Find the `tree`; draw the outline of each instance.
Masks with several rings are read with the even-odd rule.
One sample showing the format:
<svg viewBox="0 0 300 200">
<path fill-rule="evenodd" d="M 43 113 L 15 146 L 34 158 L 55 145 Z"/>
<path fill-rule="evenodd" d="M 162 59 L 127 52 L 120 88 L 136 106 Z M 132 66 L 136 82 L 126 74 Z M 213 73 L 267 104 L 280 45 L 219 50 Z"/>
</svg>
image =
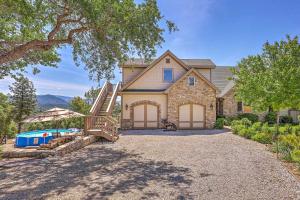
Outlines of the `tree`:
<svg viewBox="0 0 300 200">
<path fill-rule="evenodd" d="M 36 103 L 37 101 L 35 92 L 36 92 L 32 82 L 30 81 L 25 77 L 21 76 L 22 77 L 16 78 L 16 80 L 11 87 L 10 85 L 9 88 L 11 92 L 11 98 L 10 96 L 11 103 L 14 107 L 14 117 L 15 121 L 18 125 L 18 132 L 22 131 L 21 130 L 22 122 L 26 117 L 30 115 L 35 111 Z"/>
<path fill-rule="evenodd" d="M 274 134 L 274 140 L 276 140 L 277 152 L 277 158 L 278 156 L 278 138 L 279 110 L 287 108 L 300 108 L 300 45 L 297 37 L 292 38 L 287 35 L 286 40 L 282 40 L 273 44 L 268 42 L 264 44 L 262 53 L 258 55 L 248 57 L 242 60 L 238 65 L 238 69 L 234 70 L 235 91 L 238 99 L 251 106 L 256 110 L 261 111 L 265 111 L 270 108 L 276 112 L 277 112 L 277 130 Z"/>
<path fill-rule="evenodd" d="M 84 114 L 88 114 L 91 107 L 89 104 L 87 104 L 85 100 L 84 100 L 80 97 L 74 97 L 70 103 L 70 106 L 73 111 L 78 112 Z"/>
<path fill-rule="evenodd" d="M 8 135 L 12 135 L 15 133 L 13 129 L 14 129 L 14 122 L 12 121 L 13 117 L 13 107 L 9 102 L 7 96 L 3 95 L 5 94 L 0 93 L 0 141 L 1 143 L 1 138 L 5 135 L 10 134 Z"/>
<path fill-rule="evenodd" d="M 96 88 L 92 87 L 89 91 L 85 92 L 84 97 L 86 98 L 86 102 L 90 105 L 92 105 L 95 101 L 96 100 L 99 93 L 101 89 L 102 88 Z"/>
<path fill-rule="evenodd" d="M 113 69 L 117 62 L 121 63 L 128 59 L 132 54 L 149 58 L 155 54 L 155 47 L 161 44 L 164 40 L 162 36 L 165 30 L 160 25 L 163 20 L 170 32 L 177 30 L 174 23 L 163 18 L 157 6 L 156 0 L 146 0 L 138 5 L 134 0 L 82 0 L 78 1 L 72 0 L 37 0 L 33 1 L 25 0 L 0 0 L 0 79 L 5 76 L 24 71 L 26 66 L 36 66 L 39 64 L 47 66 L 56 66 L 60 59 L 57 49 L 66 45 L 71 45 L 73 48 L 73 57 L 76 64 L 84 63 L 86 68 L 90 73 L 90 78 L 97 80 L 104 78 L 111 78 L 113 75 Z M 38 68 L 34 67 L 34 73 L 38 72 Z"/>
<path fill-rule="evenodd" d="M 241 60 L 238 65 L 238 68 L 233 71 L 234 75 L 236 97 L 241 100 L 246 104 L 251 105 L 255 110 L 262 111 L 266 111 L 271 107 L 275 112 L 287 108 L 300 108 L 300 45 L 297 37 L 292 38 L 287 35 L 286 40 L 282 40 L 273 44 L 265 43 L 261 54 L 253 56 L 249 56 Z"/>
</svg>

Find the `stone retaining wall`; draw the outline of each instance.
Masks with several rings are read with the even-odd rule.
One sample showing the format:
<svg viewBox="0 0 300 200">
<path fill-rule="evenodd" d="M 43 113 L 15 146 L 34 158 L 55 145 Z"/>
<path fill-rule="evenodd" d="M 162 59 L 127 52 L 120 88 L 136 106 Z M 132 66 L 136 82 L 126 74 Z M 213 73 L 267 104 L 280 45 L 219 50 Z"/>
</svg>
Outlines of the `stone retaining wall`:
<svg viewBox="0 0 300 200">
<path fill-rule="evenodd" d="M 92 135 L 77 139 L 73 141 L 62 145 L 52 150 L 36 150 L 18 149 L 10 151 L 4 151 L 1 156 L 3 158 L 14 158 L 31 157 L 42 158 L 50 156 L 56 156 L 54 155 L 62 156 L 73 151 L 75 151 L 84 147 L 97 141 L 96 137 Z"/>
</svg>

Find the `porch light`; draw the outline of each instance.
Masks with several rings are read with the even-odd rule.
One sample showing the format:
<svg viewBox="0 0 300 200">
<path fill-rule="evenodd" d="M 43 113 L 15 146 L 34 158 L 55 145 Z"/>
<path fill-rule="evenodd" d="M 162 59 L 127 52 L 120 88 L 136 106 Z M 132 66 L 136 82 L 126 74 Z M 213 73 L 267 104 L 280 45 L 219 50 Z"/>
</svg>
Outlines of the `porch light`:
<svg viewBox="0 0 300 200">
<path fill-rule="evenodd" d="M 213 104 L 210 104 L 210 109 L 213 110 Z"/>
<path fill-rule="evenodd" d="M 128 104 L 126 104 L 125 107 L 126 110 L 128 110 Z"/>
</svg>

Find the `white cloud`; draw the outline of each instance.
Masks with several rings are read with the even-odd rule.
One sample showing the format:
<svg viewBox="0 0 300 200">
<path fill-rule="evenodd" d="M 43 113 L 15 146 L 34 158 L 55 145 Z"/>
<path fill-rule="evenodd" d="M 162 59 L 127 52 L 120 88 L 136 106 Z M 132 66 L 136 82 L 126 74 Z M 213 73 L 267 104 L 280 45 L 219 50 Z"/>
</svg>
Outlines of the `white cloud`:
<svg viewBox="0 0 300 200">
<path fill-rule="evenodd" d="M 84 92 L 90 89 L 90 86 L 82 84 L 70 83 L 59 81 L 54 81 L 45 79 L 37 78 L 30 78 L 33 83 L 36 89 L 38 94 L 56 94 L 70 96 L 83 96 Z M 7 78 L 0 80 L 0 92 L 6 93 L 10 92 L 8 86 L 10 85 L 15 81 L 11 78 Z"/>
</svg>

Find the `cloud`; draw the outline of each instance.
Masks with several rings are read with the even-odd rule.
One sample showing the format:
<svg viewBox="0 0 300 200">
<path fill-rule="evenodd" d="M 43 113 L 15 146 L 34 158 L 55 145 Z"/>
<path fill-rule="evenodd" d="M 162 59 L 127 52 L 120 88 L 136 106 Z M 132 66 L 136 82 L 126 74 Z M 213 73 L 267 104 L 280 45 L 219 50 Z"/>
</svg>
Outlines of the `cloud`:
<svg viewBox="0 0 300 200">
<path fill-rule="evenodd" d="M 90 89 L 90 86 L 82 84 L 70 83 L 59 81 L 55 81 L 46 79 L 36 78 L 30 78 L 33 83 L 37 91 L 37 94 L 56 94 L 70 96 L 83 96 L 84 92 Z M 9 93 L 9 91 L 8 86 L 12 84 L 15 80 L 11 78 L 6 78 L 1 80 L 0 81 L 0 91 L 4 93 Z"/>
</svg>

